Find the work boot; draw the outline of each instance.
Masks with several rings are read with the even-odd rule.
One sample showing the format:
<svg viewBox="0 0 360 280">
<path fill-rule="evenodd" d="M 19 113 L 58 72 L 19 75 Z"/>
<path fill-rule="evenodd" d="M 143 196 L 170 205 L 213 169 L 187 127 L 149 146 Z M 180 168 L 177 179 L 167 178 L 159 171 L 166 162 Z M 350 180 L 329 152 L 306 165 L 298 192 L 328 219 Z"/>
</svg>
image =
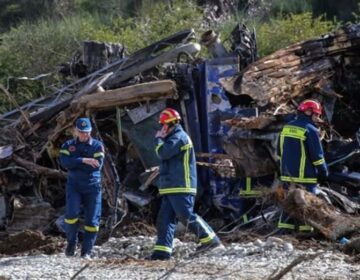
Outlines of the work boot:
<svg viewBox="0 0 360 280">
<path fill-rule="evenodd" d="M 84 253 L 86 254 L 81 254 L 81 258 L 85 260 L 91 260 L 92 258 L 91 254 L 89 253 Z"/>
<path fill-rule="evenodd" d="M 218 238 L 214 238 L 214 239 L 207 243 L 203 244 L 202 244 L 196 248 L 196 253 L 200 253 L 213 250 L 214 249 L 220 247 L 224 247 Z"/>
<path fill-rule="evenodd" d="M 65 250 L 65 254 L 68 258 L 69 257 L 75 256 L 75 253 L 76 245 L 74 245 L 68 244 Z"/>
<path fill-rule="evenodd" d="M 158 260 L 165 261 L 169 260 L 171 256 L 169 255 L 171 254 L 164 254 L 152 253 L 152 255 L 144 259 L 149 260 Z"/>
</svg>

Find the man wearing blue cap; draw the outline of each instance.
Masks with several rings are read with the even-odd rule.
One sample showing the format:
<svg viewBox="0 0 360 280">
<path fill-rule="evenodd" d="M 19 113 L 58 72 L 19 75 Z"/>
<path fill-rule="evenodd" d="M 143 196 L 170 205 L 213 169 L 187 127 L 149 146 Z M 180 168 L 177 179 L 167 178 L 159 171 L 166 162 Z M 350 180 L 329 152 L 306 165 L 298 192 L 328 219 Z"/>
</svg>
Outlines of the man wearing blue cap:
<svg viewBox="0 0 360 280">
<path fill-rule="evenodd" d="M 101 170 L 103 165 L 104 155 L 104 147 L 101 141 L 96 140 L 91 137 L 91 121 L 87 118 L 79 118 L 76 122 L 76 137 L 64 143 L 60 150 L 60 162 L 63 167 L 68 170 L 68 177 L 66 187 L 66 208 L 65 215 L 67 246 L 65 252 L 66 256 L 74 256 L 78 239 L 79 221 L 79 213 L 82 204 L 85 216 L 84 227 L 84 236 L 82 244 L 81 253 L 81 257 L 89 258 L 97 236 L 101 214 Z"/>
</svg>

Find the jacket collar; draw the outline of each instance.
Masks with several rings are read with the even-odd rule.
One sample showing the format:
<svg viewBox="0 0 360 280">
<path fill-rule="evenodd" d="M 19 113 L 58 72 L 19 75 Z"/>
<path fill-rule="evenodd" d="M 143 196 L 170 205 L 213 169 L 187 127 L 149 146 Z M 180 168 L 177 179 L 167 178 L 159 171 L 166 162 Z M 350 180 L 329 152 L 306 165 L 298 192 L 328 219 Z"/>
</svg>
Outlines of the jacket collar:
<svg viewBox="0 0 360 280">
<path fill-rule="evenodd" d="M 316 125 L 312 120 L 311 116 L 308 116 L 302 113 L 301 112 L 298 116 L 298 119 L 301 120 L 305 121 L 312 124 L 312 125 L 316 126 Z"/>
<path fill-rule="evenodd" d="M 173 129 L 166 137 L 168 137 L 182 130 L 182 128 L 180 124 L 176 124 Z"/>
</svg>

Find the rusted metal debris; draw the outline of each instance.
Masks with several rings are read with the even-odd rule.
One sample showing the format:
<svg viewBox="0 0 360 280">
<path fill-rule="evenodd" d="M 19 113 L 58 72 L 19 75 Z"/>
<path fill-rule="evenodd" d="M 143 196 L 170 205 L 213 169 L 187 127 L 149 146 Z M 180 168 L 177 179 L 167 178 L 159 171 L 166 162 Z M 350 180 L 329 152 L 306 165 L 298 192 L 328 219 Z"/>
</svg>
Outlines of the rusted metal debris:
<svg viewBox="0 0 360 280">
<path fill-rule="evenodd" d="M 153 105 L 165 99 L 178 99 L 176 82 L 165 79 L 157 80 L 153 78 L 136 76 L 144 71 L 148 71 L 165 62 L 176 61 L 180 55 L 190 56 L 196 54 L 200 48 L 199 44 L 188 42 L 193 36 L 193 30 L 181 32 L 147 47 L 127 57 L 122 56 L 121 45 L 110 45 L 93 42 L 84 42 L 84 51 L 82 56 L 76 55 L 70 66 L 69 74 L 76 68 L 81 72 L 73 74 L 81 78 L 49 95 L 26 104 L 0 116 L 1 128 L 0 143 L 1 173 L 0 180 L 3 208 L 1 212 L 0 227 L 10 232 L 18 232 L 25 229 L 51 230 L 55 218 L 61 214 L 64 203 L 64 186 L 66 175 L 58 163 L 59 148 L 63 141 L 72 136 L 73 121 L 80 116 L 92 115 L 96 136 L 103 138 L 107 150 L 104 171 L 104 199 L 107 203 L 106 217 L 104 221 L 108 229 L 117 224 L 128 210 L 123 194 L 121 183 L 130 181 L 127 175 L 119 175 L 119 171 L 126 171 L 131 162 L 138 162 L 134 166 L 140 174 L 148 166 L 140 151 L 130 151 L 131 143 L 124 131 L 132 128 L 130 123 L 121 128 L 121 122 L 129 122 L 126 112 L 132 113 L 135 108 L 145 108 L 132 115 L 132 119 L 145 120 L 159 112 L 165 105 Z M 115 56 L 103 55 L 104 49 Z M 35 209 L 39 210 L 37 215 L 31 212 Z M 66 69 L 62 68 L 62 74 L 66 74 Z M 152 183 L 146 181 L 144 186 Z M 154 135 L 148 135 L 150 140 Z M 122 143 L 117 142 L 122 138 Z"/>
<path fill-rule="evenodd" d="M 310 223 L 327 237 L 333 240 L 350 232 L 341 229 L 340 221 L 344 214 L 332 213 L 334 205 L 349 215 L 347 228 L 357 229 L 356 216 L 360 207 L 358 202 L 360 175 L 357 153 L 360 149 L 359 115 L 360 99 L 356 94 L 360 86 L 358 56 L 360 45 L 360 25 L 349 25 L 321 38 L 299 43 L 258 60 L 255 33 L 243 25 L 237 25 L 231 34 L 229 49 L 224 47 L 215 31 L 207 31 L 200 40 L 209 49 L 212 59 L 195 59 L 200 47 L 192 30 L 183 31 L 151 45 L 128 56 L 124 56 L 122 45 L 85 42 L 83 51 L 61 68 L 64 75 L 73 73 L 76 80 L 49 95 L 20 106 L 0 116 L 0 228 L 6 234 L 31 229 L 54 233 L 55 218 L 61 221 L 64 203 L 65 172 L 60 168 L 58 157 L 60 145 L 71 136 L 74 120 L 80 116 L 90 116 L 94 127 L 94 136 L 102 139 L 106 147 L 103 187 L 104 208 L 101 228 L 110 233 L 120 223 L 133 217 L 151 219 L 156 201 L 157 166 L 159 162 L 154 152 L 152 140 L 158 127 L 158 113 L 167 106 L 173 106 L 181 113 L 185 128 L 193 140 L 198 159 L 199 188 L 202 195 L 200 209 L 214 207 L 223 220 L 231 220 L 235 230 L 254 223 L 259 224 L 264 218 L 275 221 L 278 212 L 273 203 L 259 215 L 259 198 L 276 182 L 277 160 L 276 155 L 277 137 L 283 125 L 294 112 L 299 101 L 306 97 L 316 97 L 325 104 L 324 144 L 331 173 L 328 186 L 322 186 L 329 199 L 325 202 L 307 195 L 306 208 L 287 209 L 292 193 L 280 204 L 295 217 Z M 245 179 L 254 181 L 253 191 L 261 196 L 239 197 L 240 182 Z M 321 202 L 322 207 L 316 218 L 306 214 Z M 101 55 L 104 50 L 115 55 Z M 243 221 L 243 214 L 247 214 L 247 222 Z"/>
</svg>

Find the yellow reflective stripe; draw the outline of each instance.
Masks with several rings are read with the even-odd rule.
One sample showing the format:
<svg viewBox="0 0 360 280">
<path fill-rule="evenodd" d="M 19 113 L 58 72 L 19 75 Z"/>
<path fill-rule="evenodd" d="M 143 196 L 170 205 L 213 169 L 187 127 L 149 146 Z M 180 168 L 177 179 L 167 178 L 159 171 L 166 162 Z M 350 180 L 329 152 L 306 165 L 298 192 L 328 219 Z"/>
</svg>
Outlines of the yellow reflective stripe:
<svg viewBox="0 0 360 280">
<path fill-rule="evenodd" d="M 215 236 L 216 236 L 214 232 L 210 229 L 209 228 L 202 219 L 202 218 L 198 216 L 197 215 L 196 220 L 200 225 L 206 233 L 209 236 L 200 239 L 200 241 L 202 244 L 210 242 Z"/>
<path fill-rule="evenodd" d="M 301 150 L 301 154 L 299 170 L 299 178 L 304 178 L 305 169 L 306 157 L 304 142 L 302 141 L 300 141 Z"/>
<path fill-rule="evenodd" d="M 214 232 L 209 229 L 207 225 L 205 225 L 203 220 L 201 218 L 197 217 L 197 220 L 198 222 L 207 234 L 209 236 L 199 239 L 200 243 L 205 244 L 213 240 L 216 235 Z"/>
<path fill-rule="evenodd" d="M 293 230 L 295 229 L 295 225 L 291 224 L 283 223 L 282 222 L 278 222 L 278 228 L 285 229 L 289 229 Z"/>
<path fill-rule="evenodd" d="M 282 161 L 281 159 L 283 154 L 284 138 L 286 138 L 282 135 L 280 135 L 280 170 L 282 170 Z"/>
<path fill-rule="evenodd" d="M 263 192 L 254 190 L 248 191 L 240 190 L 240 196 L 258 196 L 262 194 L 262 193 Z"/>
<path fill-rule="evenodd" d="M 278 222 L 277 227 L 283 229 L 289 229 L 293 230 L 295 229 L 295 225 L 294 224 L 286 223 L 282 222 L 283 215 L 283 211 L 280 215 Z"/>
<path fill-rule="evenodd" d="M 172 252 L 172 248 L 165 246 L 159 245 L 155 245 L 154 247 L 154 251 L 162 251 L 170 253 Z"/>
<path fill-rule="evenodd" d="M 285 138 L 282 134 L 280 137 L 280 156 L 282 156 L 283 152 L 284 138 Z"/>
<path fill-rule="evenodd" d="M 323 157 L 322 159 L 320 159 L 316 161 L 313 162 L 313 165 L 318 166 L 316 165 L 320 165 L 324 163 L 325 163 L 325 161 Z"/>
<path fill-rule="evenodd" d="M 104 153 L 102 152 L 97 152 L 96 154 L 95 152 L 93 156 L 94 158 L 99 157 L 104 157 Z"/>
<path fill-rule="evenodd" d="M 213 240 L 215 236 L 216 236 L 214 232 L 212 232 L 208 237 L 202 238 L 200 239 L 200 243 L 204 244 L 208 243 L 212 240 Z"/>
<path fill-rule="evenodd" d="M 282 131 L 281 135 L 285 137 L 293 138 L 298 139 L 303 141 L 307 139 L 306 138 L 305 136 L 303 137 L 299 137 L 296 135 L 284 133 Z"/>
<path fill-rule="evenodd" d="M 208 236 L 200 239 L 200 243 L 203 243 L 201 244 L 207 243 L 214 239 L 215 235 L 216 236 L 215 232 L 214 232 L 210 229 L 209 228 L 205 223 L 203 219 L 198 216 L 197 215 L 196 220 L 200 225 L 204 231 L 205 231 Z"/>
<path fill-rule="evenodd" d="M 78 223 L 76 222 L 80 219 L 76 218 L 73 218 L 75 219 L 64 219 L 65 223 L 69 224 L 73 224 Z"/>
<path fill-rule="evenodd" d="M 185 187 L 188 188 L 186 189 L 191 188 L 190 177 L 190 171 L 189 160 L 190 150 L 186 150 L 185 152 L 183 161 L 184 173 Z"/>
<path fill-rule="evenodd" d="M 59 151 L 61 153 L 69 156 L 70 154 L 70 152 L 68 150 L 62 149 Z"/>
<path fill-rule="evenodd" d="M 306 135 L 306 129 L 299 127 L 289 125 L 285 125 L 281 133 L 281 135 L 286 136 L 284 137 L 289 137 L 302 140 L 305 140 L 306 138 L 305 133 Z"/>
<path fill-rule="evenodd" d="M 98 232 L 99 231 L 99 227 L 97 226 L 84 226 L 84 229 L 89 232 Z"/>
<path fill-rule="evenodd" d="M 162 194 L 166 194 L 183 193 L 191 193 L 196 194 L 196 189 L 194 188 L 188 188 L 180 187 L 178 188 L 171 188 L 159 189 L 159 192 L 162 196 Z"/>
<path fill-rule="evenodd" d="M 314 228 L 312 226 L 306 225 L 302 225 L 300 226 L 299 227 L 299 231 L 310 231 L 310 232 L 314 231 Z"/>
<path fill-rule="evenodd" d="M 161 143 L 157 145 L 155 149 L 156 154 L 158 155 L 158 151 L 163 144 L 164 143 Z"/>
<path fill-rule="evenodd" d="M 242 216 L 244 223 L 247 223 L 249 220 L 247 214 L 245 214 Z"/>
<path fill-rule="evenodd" d="M 246 191 L 251 191 L 251 177 L 246 177 Z"/>
<path fill-rule="evenodd" d="M 187 144 L 185 145 L 180 148 L 182 151 L 187 150 L 193 147 L 192 146 L 191 144 Z"/>
<path fill-rule="evenodd" d="M 256 196 L 261 195 L 261 191 L 252 190 L 252 188 L 251 177 L 246 177 L 246 189 L 244 190 L 240 190 L 239 195 L 242 196 Z"/>
<path fill-rule="evenodd" d="M 295 177 L 281 176 L 280 178 L 282 181 L 298 183 L 317 183 L 317 178 L 305 178 Z"/>
</svg>

